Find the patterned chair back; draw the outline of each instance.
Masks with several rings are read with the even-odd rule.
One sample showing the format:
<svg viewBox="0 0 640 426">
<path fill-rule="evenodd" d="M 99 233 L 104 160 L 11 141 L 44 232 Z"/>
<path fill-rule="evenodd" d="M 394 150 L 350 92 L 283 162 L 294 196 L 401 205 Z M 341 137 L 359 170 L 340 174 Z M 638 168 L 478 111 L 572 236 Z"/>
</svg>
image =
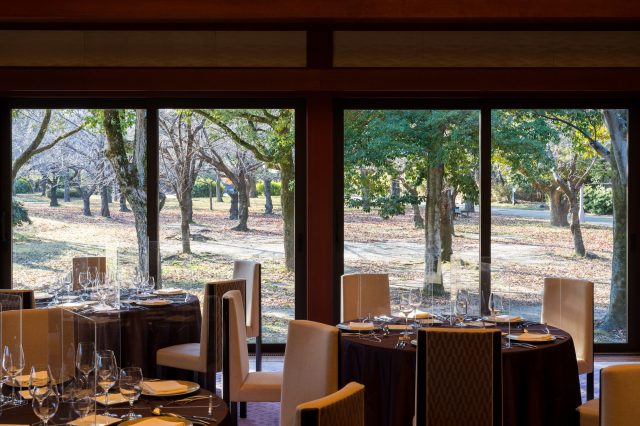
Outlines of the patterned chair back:
<svg viewBox="0 0 640 426">
<path fill-rule="evenodd" d="M 390 303 L 389 279 L 388 274 L 350 274 L 341 276 L 341 322 L 347 321 L 366 316 L 370 314 L 374 316 L 379 315 L 390 315 L 391 312 Z"/>
<path fill-rule="evenodd" d="M 364 395 L 365 387 L 357 382 L 351 382 L 339 390 L 325 397 L 301 404 L 296 407 L 296 426 L 364 426 Z"/>
<path fill-rule="evenodd" d="M 24 309 L 35 309 L 35 299 L 33 290 L 10 290 L 6 289 L 4 290 L 0 290 L 0 311 L 4 311 Z"/>
<path fill-rule="evenodd" d="M 497 329 L 433 329 L 420 329 L 418 335 L 416 379 L 416 425 L 421 426 L 454 425 L 481 426 L 502 426 L 502 386 L 501 333 Z"/>
</svg>

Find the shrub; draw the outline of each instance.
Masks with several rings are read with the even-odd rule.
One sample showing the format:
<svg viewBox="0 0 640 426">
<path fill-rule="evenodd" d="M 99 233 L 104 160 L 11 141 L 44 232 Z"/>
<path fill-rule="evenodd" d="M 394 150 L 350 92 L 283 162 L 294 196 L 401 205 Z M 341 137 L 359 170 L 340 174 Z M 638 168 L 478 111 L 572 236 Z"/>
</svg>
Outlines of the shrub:
<svg viewBox="0 0 640 426">
<path fill-rule="evenodd" d="M 192 191 L 192 197 L 197 198 L 207 198 L 209 195 L 209 185 L 211 181 L 214 185 L 212 189 L 213 191 L 213 195 L 215 198 L 215 180 L 201 178 L 197 178 Z M 224 192 L 224 187 L 220 184 L 220 190 Z"/>
<path fill-rule="evenodd" d="M 23 178 L 18 178 L 14 183 L 14 190 L 16 194 L 25 194 L 32 193 L 32 187 L 30 183 L 27 179 Z"/>
<path fill-rule="evenodd" d="M 271 195 L 274 196 L 280 196 L 281 194 L 281 183 L 278 181 L 271 181 Z M 263 196 L 264 194 L 264 182 L 265 181 L 261 180 L 256 183 L 256 186 L 258 195 Z"/>
<path fill-rule="evenodd" d="M 598 214 L 613 214 L 613 208 L 612 189 L 610 188 L 599 185 L 600 186 L 584 186 L 584 208 L 586 212 Z"/>
<path fill-rule="evenodd" d="M 14 199 L 12 201 L 12 226 L 21 225 L 19 224 L 27 223 L 31 224 L 31 220 L 28 216 L 28 211 L 23 205 L 23 204 Z"/>
</svg>

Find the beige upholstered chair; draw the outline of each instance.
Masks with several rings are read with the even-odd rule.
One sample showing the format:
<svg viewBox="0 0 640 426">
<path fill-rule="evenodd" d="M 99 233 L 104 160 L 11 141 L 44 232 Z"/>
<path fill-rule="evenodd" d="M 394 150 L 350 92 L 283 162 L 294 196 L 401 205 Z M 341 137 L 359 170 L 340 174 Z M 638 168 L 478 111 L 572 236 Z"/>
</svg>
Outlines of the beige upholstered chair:
<svg viewBox="0 0 640 426">
<path fill-rule="evenodd" d="M 232 423 L 236 423 L 238 402 L 275 402 L 280 401 L 283 376 L 281 372 L 250 372 L 246 331 L 246 324 L 241 291 L 233 290 L 224 294 L 223 299 L 223 398 L 230 408 Z"/>
<path fill-rule="evenodd" d="M 189 343 L 171 346 L 159 349 L 156 354 L 156 363 L 160 366 L 182 369 L 204 374 L 204 382 L 207 389 L 214 391 L 216 384 L 215 372 L 222 370 L 222 310 L 220 302 L 220 295 L 231 288 L 244 288 L 244 280 L 226 280 L 206 284 L 203 307 L 203 316 L 200 339 L 200 343 Z"/>
<path fill-rule="evenodd" d="M 502 376 L 501 353 L 501 334 L 499 330 L 479 329 L 420 329 L 418 333 L 418 341 L 416 371 L 416 424 L 421 426 L 452 425 L 496 426 L 502 425 Z"/>
<path fill-rule="evenodd" d="M 364 386 L 356 382 L 351 382 L 338 391 L 325 397 L 301 404 L 296 407 L 296 426 L 364 426 Z"/>
<path fill-rule="evenodd" d="M 305 320 L 293 320 L 289 322 L 287 342 L 284 359 L 282 393 L 280 413 L 280 426 L 293 426 L 295 422 L 297 405 L 304 402 L 324 397 L 338 390 L 338 354 L 339 336 L 336 327 Z"/>
<path fill-rule="evenodd" d="M 35 309 L 36 305 L 35 303 L 34 290 L 24 290 L 4 289 L 0 291 L 0 311 L 4 311 L 18 309 Z"/>
<path fill-rule="evenodd" d="M 106 257 L 96 256 L 98 257 L 76 257 L 72 259 L 72 269 L 73 273 L 72 280 L 73 290 L 79 290 L 80 288 L 79 277 L 80 273 L 87 271 L 89 267 L 96 267 L 99 273 L 106 273 Z"/>
<path fill-rule="evenodd" d="M 591 400 L 579 407 L 581 426 L 634 426 L 640 424 L 640 406 L 637 402 L 640 394 L 640 364 L 634 364 L 609 366 L 600 371 L 600 399 Z"/>
<path fill-rule="evenodd" d="M 340 316 L 341 322 L 351 320 L 368 315 L 390 315 L 391 311 L 390 305 L 389 282 L 388 274 L 350 274 L 341 276 L 341 307 Z"/>
<path fill-rule="evenodd" d="M 234 261 L 234 267 L 233 278 L 246 280 L 245 306 L 246 320 L 246 328 L 247 338 L 255 337 L 256 371 L 261 371 L 262 362 L 261 345 L 262 341 L 261 330 L 262 326 L 261 313 L 261 264 L 253 261 Z"/>
<path fill-rule="evenodd" d="M 593 297 L 594 290 L 592 282 L 585 280 L 564 278 L 546 277 L 544 281 L 544 293 L 541 318 L 541 322 L 563 329 L 571 335 L 574 343 L 577 359 L 579 374 L 587 374 L 587 400 L 593 399 L 593 373 L 594 369 L 593 362 Z"/>
</svg>

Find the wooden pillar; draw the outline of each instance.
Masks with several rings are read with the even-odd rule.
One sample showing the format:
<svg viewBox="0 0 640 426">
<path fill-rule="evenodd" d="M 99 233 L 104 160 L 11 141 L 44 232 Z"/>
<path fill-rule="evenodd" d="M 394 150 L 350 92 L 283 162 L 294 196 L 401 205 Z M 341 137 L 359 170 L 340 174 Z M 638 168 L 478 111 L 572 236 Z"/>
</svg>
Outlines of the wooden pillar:
<svg viewBox="0 0 640 426">
<path fill-rule="evenodd" d="M 334 208 L 332 188 L 335 171 L 333 161 L 333 122 L 332 99 L 329 94 L 312 94 L 307 97 L 307 259 L 307 315 L 309 320 L 333 324 L 334 245 Z"/>
</svg>

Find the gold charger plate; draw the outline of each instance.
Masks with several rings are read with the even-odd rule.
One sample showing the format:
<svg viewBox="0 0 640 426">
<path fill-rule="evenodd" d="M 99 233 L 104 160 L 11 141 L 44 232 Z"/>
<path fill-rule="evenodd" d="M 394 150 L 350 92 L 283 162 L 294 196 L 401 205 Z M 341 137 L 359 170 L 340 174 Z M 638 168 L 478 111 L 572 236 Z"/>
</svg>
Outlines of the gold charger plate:
<svg viewBox="0 0 640 426">
<path fill-rule="evenodd" d="M 142 391 L 142 395 L 154 397 L 163 397 L 178 396 L 187 395 L 195 392 L 199 390 L 201 386 L 197 383 L 188 381 L 176 380 L 174 381 L 180 384 L 187 386 L 186 390 L 178 392 L 164 393 L 150 393 L 143 387 Z"/>
<path fill-rule="evenodd" d="M 166 422 L 170 422 L 177 425 L 192 426 L 192 422 L 186 419 L 182 418 L 166 416 L 151 416 L 147 417 L 144 417 L 137 419 L 125 421 L 119 424 L 122 426 L 126 426 L 135 425 L 140 423 L 144 421 L 148 421 L 152 419 Z"/>
</svg>

